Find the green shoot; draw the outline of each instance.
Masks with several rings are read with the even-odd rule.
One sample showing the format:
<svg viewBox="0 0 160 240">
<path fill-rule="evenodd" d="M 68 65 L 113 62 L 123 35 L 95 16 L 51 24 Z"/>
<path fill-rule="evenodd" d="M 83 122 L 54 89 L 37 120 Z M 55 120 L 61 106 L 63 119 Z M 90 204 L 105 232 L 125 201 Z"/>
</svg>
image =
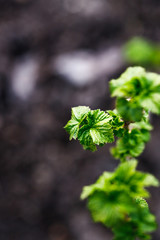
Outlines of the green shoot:
<svg viewBox="0 0 160 240">
<path fill-rule="evenodd" d="M 72 108 L 72 114 L 71 118 L 66 125 L 65 130 L 70 134 L 70 139 L 78 139 L 83 148 L 93 151 L 97 151 L 97 146 L 101 147 L 108 143 L 116 142 L 116 146 L 111 148 L 111 153 L 115 159 L 119 159 L 121 163 L 114 172 L 104 172 L 94 184 L 84 187 L 81 195 L 81 199 L 88 199 L 88 207 L 95 222 L 100 222 L 113 231 L 114 236 L 113 240 L 120 240 L 151 239 L 150 233 L 154 231 L 157 227 L 156 221 L 154 215 L 150 213 L 148 205 L 145 199 L 149 197 L 149 193 L 145 188 L 151 186 L 159 187 L 159 181 L 153 175 L 141 172 L 136 170 L 137 162 L 136 158 L 143 152 L 145 145 L 150 139 L 150 132 L 153 128 L 150 122 L 149 114 L 152 113 L 160 114 L 160 75 L 146 72 L 144 68 L 140 67 L 130 67 L 117 79 L 110 80 L 110 88 L 111 96 L 116 98 L 116 109 L 106 111 L 96 110 L 92 110 L 88 107 L 80 106 Z"/>
</svg>

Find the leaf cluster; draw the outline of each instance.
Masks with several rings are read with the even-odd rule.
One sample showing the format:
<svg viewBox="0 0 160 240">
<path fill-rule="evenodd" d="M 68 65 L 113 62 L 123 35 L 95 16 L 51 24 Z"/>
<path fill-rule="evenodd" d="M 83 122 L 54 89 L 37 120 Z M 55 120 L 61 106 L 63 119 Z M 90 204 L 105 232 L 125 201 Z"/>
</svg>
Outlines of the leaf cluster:
<svg viewBox="0 0 160 240">
<path fill-rule="evenodd" d="M 120 135 L 122 131 L 122 127 L 124 123 L 113 111 L 109 111 L 109 113 L 102 111 L 98 109 L 96 110 L 92 110 L 91 111 L 89 107 L 82 106 L 78 106 L 80 107 L 76 107 L 72 108 L 72 111 L 71 120 L 69 120 L 65 127 L 66 131 L 70 134 L 70 141 L 73 137 L 73 139 L 78 139 L 85 150 L 86 149 L 93 151 L 97 150 L 96 145 L 102 146 L 106 143 L 110 143 L 114 141 L 114 134 L 116 135 Z"/>
<path fill-rule="evenodd" d="M 154 73 L 150 73 L 146 72 L 144 68 L 140 67 L 129 67 L 118 79 L 114 80 L 114 79 L 110 81 L 110 89 L 112 97 L 117 97 L 116 106 L 117 110 L 121 116 L 125 121 L 130 121 L 132 122 L 139 121 L 143 118 L 143 114 L 144 110 L 149 111 L 153 113 L 160 114 L 160 75 Z"/>
<path fill-rule="evenodd" d="M 94 221 L 103 223 L 106 226 L 111 228 L 115 235 L 114 240 L 120 240 L 124 239 L 133 240 L 137 237 L 140 239 L 150 239 L 149 233 L 155 230 L 157 225 L 156 226 L 155 217 L 150 213 L 147 202 L 141 197 L 149 198 L 149 194 L 145 187 L 152 186 L 158 186 L 159 184 L 157 179 L 153 176 L 136 170 L 137 162 L 136 160 L 131 160 L 122 164 L 112 173 L 108 172 L 104 172 L 102 176 L 96 181 L 96 183 L 89 186 L 84 187 L 81 195 L 81 199 L 88 198 L 88 207 L 91 212 Z"/>
<path fill-rule="evenodd" d="M 130 159 L 130 158 L 139 156 L 143 151 L 145 147 L 145 143 L 149 141 L 150 139 L 150 131 L 152 130 L 152 126 L 147 122 L 143 121 L 135 123 L 131 123 L 127 126 L 129 127 L 125 129 L 123 135 L 120 139 L 118 139 L 115 147 L 111 148 L 111 152 L 113 156 L 117 159 L 121 159 L 121 161 L 125 161 L 126 159 Z"/>
<path fill-rule="evenodd" d="M 135 37 L 126 43 L 123 49 L 123 51 L 125 59 L 131 63 L 138 65 L 147 66 L 151 66 L 155 67 L 159 66 L 160 62 L 160 46 L 156 44 L 152 43 L 152 42 L 140 37 Z"/>
</svg>

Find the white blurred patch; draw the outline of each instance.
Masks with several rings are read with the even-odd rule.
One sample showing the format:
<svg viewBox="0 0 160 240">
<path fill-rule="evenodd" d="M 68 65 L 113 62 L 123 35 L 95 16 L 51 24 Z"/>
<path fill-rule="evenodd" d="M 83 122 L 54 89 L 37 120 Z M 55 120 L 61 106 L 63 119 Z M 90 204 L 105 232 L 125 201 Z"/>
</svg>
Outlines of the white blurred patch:
<svg viewBox="0 0 160 240">
<path fill-rule="evenodd" d="M 80 85 L 84 85 L 87 81 L 88 82 L 92 81 L 93 77 L 93 76 L 95 61 L 94 57 L 90 54 L 85 52 L 73 52 L 75 53 L 66 54 L 58 56 L 55 62 L 55 68 L 57 72 L 65 77 L 70 81 L 73 83 Z"/>
<path fill-rule="evenodd" d="M 68 12 L 73 13 L 79 13 L 83 15 L 90 16 L 99 14 L 104 12 L 104 10 L 108 7 L 108 3 L 106 1 L 102 0 L 64 0 L 64 6 Z"/>
<path fill-rule="evenodd" d="M 99 53 L 95 54 L 90 53 L 86 51 L 87 52 L 78 51 L 66 54 L 59 55 L 55 60 L 53 64 L 53 66 L 57 73 L 63 76 L 69 81 L 76 85 L 77 86 L 83 86 L 90 83 L 95 80 L 104 77 L 104 76 L 112 73 L 121 67 L 123 63 L 120 49 L 116 47 L 114 47 Z"/>
<path fill-rule="evenodd" d="M 38 64 L 37 60 L 30 57 L 25 59 L 20 62 L 16 63 L 13 69 L 12 76 L 12 89 L 15 94 L 20 98 L 24 100 L 25 100 L 30 96 L 34 89 L 38 75 Z"/>
</svg>

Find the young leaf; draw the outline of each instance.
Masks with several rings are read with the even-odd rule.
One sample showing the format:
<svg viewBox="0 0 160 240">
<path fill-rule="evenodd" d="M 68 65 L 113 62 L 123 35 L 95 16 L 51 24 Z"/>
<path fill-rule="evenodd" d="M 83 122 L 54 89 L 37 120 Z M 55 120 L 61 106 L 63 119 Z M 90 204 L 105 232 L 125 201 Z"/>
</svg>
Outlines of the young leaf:
<svg viewBox="0 0 160 240">
<path fill-rule="evenodd" d="M 89 111 L 85 120 L 87 121 L 83 122 L 81 127 L 79 130 L 78 135 L 78 139 L 85 149 L 89 149 L 92 151 L 96 150 L 96 144 L 99 145 L 106 143 L 110 143 L 114 141 L 114 137 L 112 128 L 109 122 L 111 118 L 108 114 L 103 111 L 100 111 L 99 109 L 97 110 L 93 110 Z"/>
<path fill-rule="evenodd" d="M 141 197 L 138 197 L 135 199 L 137 204 L 141 206 L 139 207 L 147 208 L 148 210 L 148 204 L 145 199 Z"/>
<path fill-rule="evenodd" d="M 87 186 L 83 187 L 83 190 L 81 194 L 81 199 L 83 200 L 91 195 L 96 191 L 101 190 L 106 188 L 107 181 L 110 180 L 113 175 L 113 173 L 108 172 L 104 172 L 99 178 L 96 182 L 96 183 L 89 186 Z"/>
<path fill-rule="evenodd" d="M 140 67 L 130 67 L 116 80 L 111 80 L 110 83 L 110 89 L 112 96 L 112 97 L 116 97 L 121 98 L 117 100 L 117 106 L 119 113 L 125 117 L 125 111 L 128 119 L 132 121 L 139 121 L 138 118 L 134 120 L 133 117 L 135 113 L 136 115 L 136 108 L 138 112 L 144 108 L 144 109 L 152 112 L 158 114 L 160 114 L 160 77 L 158 74 L 145 72 L 145 69 L 144 69 Z M 141 117 L 140 112 L 137 116 Z M 131 113 L 127 114 L 129 113 L 126 112 L 131 111 Z M 124 107 L 123 109 L 123 105 L 124 103 Z"/>
<path fill-rule="evenodd" d="M 113 111 L 110 110 L 106 112 L 112 117 L 110 121 L 110 125 L 111 125 L 115 136 L 120 137 L 122 137 L 124 132 L 124 124 L 125 124 L 121 117 L 120 118 L 120 113 L 119 115 L 116 109 Z"/>
<path fill-rule="evenodd" d="M 94 110 L 90 110 L 89 107 L 79 106 L 80 107 L 75 107 L 72 109 L 72 113 L 71 120 L 67 123 L 65 127 L 66 131 L 70 134 L 70 141 L 73 137 L 75 139 L 79 138 L 78 139 L 83 146 L 84 149 L 89 149 L 87 150 L 95 151 L 96 149 L 96 145 L 100 145 L 101 146 L 105 144 L 106 143 L 110 143 L 114 141 L 114 136 L 112 127 L 110 123 L 110 121 L 112 117 L 103 111 L 99 110 L 100 109 Z"/>
<path fill-rule="evenodd" d="M 141 120 L 143 115 L 143 111 L 142 107 L 139 106 L 136 102 L 129 100 L 128 100 L 124 98 L 118 98 L 116 102 L 116 106 L 118 111 L 122 118 L 126 121 L 134 122 L 139 121 Z"/>
<path fill-rule="evenodd" d="M 113 156 L 117 159 L 121 159 L 123 161 L 127 159 L 127 158 L 136 157 L 140 155 L 143 151 L 145 146 L 144 141 L 144 137 L 141 132 L 140 130 L 136 129 L 132 129 L 131 131 L 127 130 L 124 133 L 123 137 L 118 140 L 116 146 L 116 147 L 111 148 L 111 152 Z"/>
<path fill-rule="evenodd" d="M 141 88 L 140 80 L 145 81 L 146 73 L 144 68 L 140 67 L 130 67 L 116 80 L 111 80 L 109 84 L 110 84 L 110 90 L 112 97 L 123 97 L 130 98 L 139 94 L 141 90 L 142 86 Z"/>
<path fill-rule="evenodd" d="M 72 138 L 75 139 L 77 138 L 79 129 L 82 122 L 86 116 L 87 114 L 90 110 L 90 108 L 85 106 L 78 106 L 80 107 L 76 107 L 72 108 L 71 120 L 69 120 L 67 124 L 66 124 L 64 128 L 65 128 L 65 129 L 70 135 L 70 141 Z"/>
<path fill-rule="evenodd" d="M 124 213 L 128 212 L 132 207 L 131 202 L 132 200 L 123 193 L 119 191 L 117 190 L 107 193 L 106 193 L 102 191 L 97 191 L 89 197 L 88 202 L 88 207 L 91 212 L 93 220 L 96 222 L 100 222 L 107 226 L 107 227 L 111 227 L 114 225 L 118 224 L 119 221 L 124 219 L 125 218 L 125 214 Z"/>
<path fill-rule="evenodd" d="M 122 163 L 116 170 L 115 172 L 111 173 L 105 172 L 96 182 L 96 183 L 86 187 L 84 187 L 81 197 L 83 199 L 88 197 L 88 207 L 91 212 L 93 218 L 95 222 L 102 222 L 106 227 L 111 227 L 115 235 L 115 239 L 126 239 L 125 235 L 130 239 L 132 239 L 128 237 L 134 237 L 133 239 L 140 236 L 140 239 L 144 239 L 148 236 L 147 233 L 151 232 L 156 229 L 156 224 L 154 216 L 149 212 L 148 206 L 146 202 L 142 197 L 147 197 L 150 195 L 144 187 L 147 186 L 158 186 L 159 182 L 152 175 L 141 172 L 136 170 L 137 162 L 136 160 L 131 160 L 128 162 Z"/>
</svg>

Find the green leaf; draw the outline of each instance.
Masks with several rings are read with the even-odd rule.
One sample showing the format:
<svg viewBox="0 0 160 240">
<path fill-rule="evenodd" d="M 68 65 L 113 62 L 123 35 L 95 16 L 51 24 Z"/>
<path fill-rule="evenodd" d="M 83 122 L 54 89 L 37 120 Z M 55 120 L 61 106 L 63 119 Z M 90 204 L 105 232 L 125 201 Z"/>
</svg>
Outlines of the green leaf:
<svg viewBox="0 0 160 240">
<path fill-rule="evenodd" d="M 148 174 L 138 171 L 136 171 L 137 161 L 134 159 L 127 162 L 120 164 L 120 166 L 116 169 L 114 173 L 106 172 L 103 173 L 97 181 L 93 184 L 89 186 L 84 187 L 81 195 L 81 199 L 84 199 L 91 196 L 96 192 L 105 192 L 108 197 L 111 192 L 112 192 L 119 195 L 119 191 L 125 193 L 126 191 L 127 196 L 133 197 L 137 197 L 150 196 L 147 192 L 144 188 L 144 187 L 153 186 L 159 186 L 159 182 L 155 177 L 150 174 Z"/>
<path fill-rule="evenodd" d="M 153 92 L 149 94 L 141 97 L 141 99 L 139 100 L 142 107 L 146 109 L 146 110 L 150 110 L 152 112 L 156 114 L 160 114 L 160 93 L 155 93 Z"/>
<path fill-rule="evenodd" d="M 139 95 L 142 89 L 141 85 L 141 81 L 145 81 L 146 73 L 144 68 L 140 67 L 130 67 L 116 80 L 114 79 L 110 81 L 109 86 L 110 84 L 110 90 L 112 97 L 123 97 L 130 98 L 134 96 Z"/>
<path fill-rule="evenodd" d="M 135 102 L 130 101 L 132 100 L 128 100 L 124 98 L 118 98 L 116 102 L 116 106 L 118 111 L 122 118 L 126 121 L 140 121 L 142 119 L 143 115 L 143 111 L 142 107 L 138 106 L 139 105 Z"/>
<path fill-rule="evenodd" d="M 88 207 L 91 212 L 94 221 L 103 223 L 106 227 L 111 227 L 115 235 L 115 239 L 126 239 L 126 235 L 129 239 L 138 237 L 141 239 L 148 239 L 149 237 L 148 233 L 156 229 L 156 224 L 154 216 L 149 212 L 148 203 L 141 197 L 146 197 L 150 196 L 145 187 L 152 186 L 158 186 L 158 181 L 152 175 L 141 172 L 136 170 L 137 162 L 136 160 L 131 160 L 128 162 L 123 163 L 112 173 L 105 172 L 96 182 L 96 183 L 89 186 L 84 187 L 82 192 L 81 199 L 88 198 Z"/>
<path fill-rule="evenodd" d="M 115 225 L 118 221 L 123 220 L 125 216 L 124 211 L 125 213 L 126 209 L 130 209 L 131 205 L 129 200 L 132 200 L 126 197 L 122 192 L 118 192 L 118 189 L 117 191 L 113 191 L 109 193 L 106 193 L 102 191 L 95 191 L 93 195 L 89 197 L 88 203 L 88 207 L 91 212 L 93 219 L 96 222 L 101 222 L 105 225 L 107 226 L 111 226 Z"/>
<path fill-rule="evenodd" d="M 70 141 L 73 137 L 75 139 L 77 138 L 79 129 L 82 122 L 86 116 L 87 114 L 90 110 L 90 108 L 88 107 L 82 106 L 78 106 L 80 107 L 76 107 L 72 108 L 72 113 L 71 118 L 65 126 L 66 127 L 64 127 L 66 131 L 70 134 Z"/>
<path fill-rule="evenodd" d="M 95 144 L 94 143 L 90 134 L 90 129 L 88 125 L 86 124 L 87 125 L 83 125 L 80 129 L 78 133 L 78 139 L 85 150 L 97 151 L 95 150 L 97 149 Z"/>
<path fill-rule="evenodd" d="M 83 146 L 84 149 L 89 149 L 87 150 L 95 151 L 96 149 L 96 144 L 101 146 L 105 144 L 105 143 L 109 143 L 114 141 L 114 138 L 112 126 L 110 125 L 110 121 L 112 117 L 103 111 L 98 110 L 100 109 L 94 110 L 90 110 L 89 107 L 79 106 L 80 107 L 76 107 L 72 108 L 72 113 L 71 120 L 67 123 L 65 127 L 66 131 L 70 134 L 70 141 L 73 137 L 75 139 L 79 138 L 78 139 Z"/>
<path fill-rule="evenodd" d="M 112 117 L 110 121 L 110 125 L 111 125 L 115 136 L 120 137 L 122 137 L 124 132 L 124 124 L 125 124 L 120 115 L 120 113 L 119 115 L 116 109 L 113 111 L 110 110 L 106 112 Z"/>
<path fill-rule="evenodd" d="M 143 151 L 145 146 L 144 141 L 144 137 L 141 132 L 140 130 L 136 129 L 128 130 L 126 129 L 122 138 L 120 138 L 117 142 L 116 147 L 111 148 L 111 152 L 113 156 L 117 159 L 121 159 L 123 161 L 127 159 L 125 158 L 135 157 L 139 156 Z"/>
<path fill-rule="evenodd" d="M 136 197 L 136 203 L 139 205 L 141 206 L 139 207 L 146 208 L 148 209 L 148 204 L 145 199 L 144 199 L 141 197 Z"/>
<path fill-rule="evenodd" d="M 103 145 L 105 143 L 110 143 L 114 141 L 114 137 L 112 128 L 109 122 L 111 118 L 108 114 L 103 111 L 100 111 L 99 109 L 97 110 L 91 110 L 87 115 L 86 120 L 83 124 L 78 133 L 78 139 L 85 149 L 89 149 L 93 151 L 97 149 L 96 148 L 95 144 L 99 145 Z"/>
<path fill-rule="evenodd" d="M 150 139 L 150 134 L 149 130 L 150 132 L 153 128 L 151 124 L 149 123 L 147 119 L 142 120 L 141 122 L 137 122 L 129 124 L 129 129 L 138 129 L 140 131 L 142 140 L 145 142 L 148 142 Z"/>
<path fill-rule="evenodd" d="M 135 160 L 131 160 L 128 162 L 126 162 L 120 165 L 115 172 L 114 175 L 115 180 L 119 182 L 120 187 L 125 189 L 126 187 L 126 190 L 130 196 L 134 197 L 148 197 L 149 195 L 149 194 L 144 188 L 144 187 L 153 186 L 159 186 L 159 182 L 155 177 L 150 174 L 146 174 L 139 171 L 136 171 L 135 169 L 137 165 L 137 161 Z"/>
<path fill-rule="evenodd" d="M 157 114 L 160 114 L 160 75 L 153 73 L 147 73 L 144 68 L 138 67 L 130 67 L 116 80 L 111 80 L 110 83 L 110 90 L 113 97 L 118 97 L 117 104 L 118 111 L 124 119 L 129 119 L 129 121 L 141 121 L 138 119 L 142 117 L 141 111 L 143 107 L 144 109 L 145 110 L 150 111 Z M 136 115 L 135 120 L 134 118 L 134 114 L 137 114 Z M 136 113 L 136 109 L 137 109 L 137 113 Z"/>
<path fill-rule="evenodd" d="M 86 186 L 84 187 L 81 195 L 81 199 L 83 200 L 93 194 L 95 191 L 105 189 L 107 185 L 109 180 L 110 180 L 113 175 L 113 173 L 108 172 L 104 172 L 99 178 L 96 182 L 96 183 L 89 186 Z"/>
<path fill-rule="evenodd" d="M 134 37 L 134 38 L 127 42 L 124 47 L 123 49 L 124 55 L 127 61 L 134 64 L 143 65 L 159 66 L 160 58 L 160 47 L 147 40 L 143 38 L 138 37 Z"/>
<path fill-rule="evenodd" d="M 148 122 L 143 121 L 139 122 L 131 123 L 129 126 L 130 129 L 134 129 L 133 128 L 141 130 L 146 130 L 151 131 L 153 128 L 151 124 Z"/>
<path fill-rule="evenodd" d="M 107 113 L 112 117 L 110 121 L 112 126 L 112 128 L 119 128 L 124 126 L 124 122 L 118 113 L 116 109 L 112 111 L 110 110 L 108 110 Z"/>
<path fill-rule="evenodd" d="M 143 182 L 144 186 L 148 187 L 149 186 L 153 186 L 158 187 L 159 185 L 159 181 L 151 174 L 146 174 L 144 179 Z"/>
</svg>

